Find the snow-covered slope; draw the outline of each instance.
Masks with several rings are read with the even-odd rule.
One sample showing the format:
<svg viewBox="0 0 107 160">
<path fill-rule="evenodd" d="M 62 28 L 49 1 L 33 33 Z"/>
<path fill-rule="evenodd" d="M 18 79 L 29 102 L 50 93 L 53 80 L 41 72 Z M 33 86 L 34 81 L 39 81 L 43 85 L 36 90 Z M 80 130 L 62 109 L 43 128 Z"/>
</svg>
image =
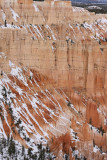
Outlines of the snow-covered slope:
<svg viewBox="0 0 107 160">
<path fill-rule="evenodd" d="M 94 140 L 96 145 L 101 145 L 95 139 L 93 135 L 98 134 L 100 142 L 103 134 L 103 139 L 105 139 L 105 130 L 98 129 L 91 126 L 94 122 L 90 122 L 91 125 L 88 124 L 85 116 L 88 104 L 90 102 L 93 106 L 93 101 L 86 98 L 73 91 L 72 92 L 73 94 L 71 99 L 69 99 L 62 89 L 54 87 L 54 81 L 53 81 L 33 70 L 29 70 L 28 68 L 15 66 L 11 61 L 9 61 L 10 73 L 11 74 L 7 75 L 3 72 L 0 81 L 0 135 L 6 139 L 9 137 L 13 137 L 17 142 L 14 143 L 19 142 L 19 149 L 21 144 L 26 148 L 31 148 L 33 153 L 37 154 L 38 150 L 36 145 L 42 143 L 43 146 L 46 147 L 48 142 L 52 152 L 58 157 L 64 156 L 64 154 L 71 154 L 71 158 L 76 156 L 79 157 L 89 157 L 89 155 L 85 155 L 84 148 L 82 154 L 80 154 L 81 150 L 80 144 L 87 143 L 84 141 L 90 140 L 91 144 L 86 146 L 91 147 L 92 153 L 96 154 L 100 154 L 101 158 L 105 156 L 105 148 L 103 144 L 103 151 L 93 149 L 93 145 L 92 141 Z M 97 114 L 102 117 L 102 121 L 104 121 L 104 110 L 99 110 Z M 79 99 L 79 106 L 75 100 L 78 101 Z M 26 150 L 25 156 L 27 156 L 27 152 Z M 104 124 L 102 124 L 104 129 Z M 7 156 L 9 154 L 6 152 Z M 68 148 L 70 149 L 68 152 Z"/>
</svg>

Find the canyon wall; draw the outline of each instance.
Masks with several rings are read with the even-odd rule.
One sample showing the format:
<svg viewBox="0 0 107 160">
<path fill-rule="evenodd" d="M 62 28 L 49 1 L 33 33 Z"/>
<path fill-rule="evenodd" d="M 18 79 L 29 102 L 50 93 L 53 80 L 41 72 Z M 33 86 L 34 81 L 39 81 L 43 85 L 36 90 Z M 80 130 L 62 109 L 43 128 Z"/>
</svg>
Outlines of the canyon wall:
<svg viewBox="0 0 107 160">
<path fill-rule="evenodd" d="M 107 15 L 96 15 L 87 11 L 82 8 L 72 7 L 70 1 L 54 1 L 36 2 L 20 0 L 16 1 L 8 0 L 0 1 L 0 82 L 0 133 L 7 139 L 7 135 L 11 135 L 26 148 L 30 147 L 35 150 L 35 144 L 48 142 L 51 150 L 57 158 L 63 160 L 65 154 L 69 155 L 70 159 L 74 160 L 77 157 L 82 159 L 86 157 L 89 160 L 101 160 L 106 159 L 107 119 L 106 121 L 107 105 L 107 25 Z"/>
<path fill-rule="evenodd" d="M 70 92 L 72 88 L 77 88 L 81 90 L 86 91 L 91 95 L 93 95 L 99 90 L 106 92 L 107 90 L 107 80 L 106 61 L 107 57 L 106 36 L 106 27 L 104 27 L 105 23 L 103 20 L 104 18 L 106 20 L 107 15 L 103 15 L 103 19 L 101 20 L 101 15 L 96 15 L 85 10 L 81 8 L 72 7 L 70 2 L 50 1 L 44 2 L 37 2 L 29 4 L 29 5 L 17 3 L 14 5 L 10 5 L 10 7 L 3 6 L 3 8 L 0 13 L 1 15 L 1 27 L 4 23 L 5 18 L 7 24 L 11 24 L 10 29 L 6 27 L 0 29 L 0 52 L 4 52 L 8 58 L 15 62 L 16 64 L 21 63 L 25 65 L 35 69 L 55 80 L 57 84 L 65 88 Z M 3 67 L 3 61 L 1 65 Z M 4 66 L 6 69 L 6 64 Z"/>
</svg>

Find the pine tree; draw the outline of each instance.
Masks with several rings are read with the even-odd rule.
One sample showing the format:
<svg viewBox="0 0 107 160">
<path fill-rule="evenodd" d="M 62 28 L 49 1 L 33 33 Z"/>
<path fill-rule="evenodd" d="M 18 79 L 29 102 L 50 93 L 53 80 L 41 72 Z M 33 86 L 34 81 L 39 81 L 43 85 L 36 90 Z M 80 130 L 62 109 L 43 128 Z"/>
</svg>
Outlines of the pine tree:
<svg viewBox="0 0 107 160">
<path fill-rule="evenodd" d="M 14 142 L 12 137 L 11 137 L 9 146 L 8 151 L 9 155 L 12 156 L 10 155 L 15 155 L 15 150 L 16 152 L 15 146 L 15 142 Z"/>
<path fill-rule="evenodd" d="M 28 148 L 28 154 L 31 159 L 32 156 L 32 148 Z"/>
<path fill-rule="evenodd" d="M 22 157 L 24 155 L 25 151 L 25 149 L 23 145 L 22 147 Z"/>
<path fill-rule="evenodd" d="M 5 24 L 4 24 L 6 28 L 7 26 L 7 21 L 5 19 Z"/>
<path fill-rule="evenodd" d="M 2 90 L 3 91 L 2 94 L 5 99 L 7 99 L 7 92 L 5 86 L 4 86 Z"/>
</svg>

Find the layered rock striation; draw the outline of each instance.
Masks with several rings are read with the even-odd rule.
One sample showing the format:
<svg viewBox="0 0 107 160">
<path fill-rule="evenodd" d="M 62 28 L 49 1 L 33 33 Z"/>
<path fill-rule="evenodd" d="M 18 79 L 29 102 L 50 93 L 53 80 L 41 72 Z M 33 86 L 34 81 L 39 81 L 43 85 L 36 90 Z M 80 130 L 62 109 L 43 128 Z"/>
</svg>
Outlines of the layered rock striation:
<svg viewBox="0 0 107 160">
<path fill-rule="evenodd" d="M 0 133 L 4 135 L 5 139 L 9 135 L 11 135 L 23 145 L 27 148 L 35 148 L 34 144 L 42 142 L 44 145 L 48 142 L 51 150 L 57 158 L 62 160 L 64 155 L 67 154 L 72 159 L 78 158 L 82 159 L 83 158 L 100 160 L 106 158 L 106 138 L 107 124 L 106 120 L 107 106 L 107 27 L 107 15 L 97 15 L 81 8 L 71 6 L 71 2 L 65 1 L 53 1 L 37 2 L 18 0 L 20 1 L 13 1 L 1 1 L 0 18 L 0 70 L 1 74 L 0 87 L 0 100 L 1 110 L 0 115 L 1 119 Z M 22 124 L 17 124 L 17 122 L 20 118 Z M 26 138 L 29 138 L 31 142 L 27 142 Z"/>
</svg>

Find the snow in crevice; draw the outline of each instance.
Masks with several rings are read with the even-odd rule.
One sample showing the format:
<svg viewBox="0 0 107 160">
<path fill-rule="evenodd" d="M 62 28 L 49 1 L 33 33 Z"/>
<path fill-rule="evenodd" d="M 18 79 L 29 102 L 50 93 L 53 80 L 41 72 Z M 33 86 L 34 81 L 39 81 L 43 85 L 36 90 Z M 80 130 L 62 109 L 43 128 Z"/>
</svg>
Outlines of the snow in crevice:
<svg viewBox="0 0 107 160">
<path fill-rule="evenodd" d="M 48 92 L 49 95 L 55 100 L 57 104 L 54 105 L 58 106 L 56 105 L 60 106 L 56 108 L 59 109 L 60 108 L 62 112 L 62 107 L 61 106 L 55 97 L 46 89 L 45 91 Z"/>
<path fill-rule="evenodd" d="M 32 115 L 29 111 L 26 105 L 26 104 L 21 105 L 24 107 L 22 108 L 26 108 L 25 109 L 34 122 L 35 122 L 44 135 L 44 136 L 48 137 L 48 134 L 41 128 L 43 127 L 40 127 L 39 123 L 37 121 Z"/>
<path fill-rule="evenodd" d="M 31 29 L 29 25 L 27 25 L 28 28 L 30 32 L 33 36 L 33 38 L 37 40 L 36 36 L 34 34 Z"/>
<path fill-rule="evenodd" d="M 49 25 L 46 24 L 45 27 L 50 30 L 50 31 L 52 35 L 53 40 L 57 41 L 56 40 L 56 38 L 52 30 Z"/>
<path fill-rule="evenodd" d="M 5 23 L 6 17 L 6 15 L 3 10 L 1 10 L 2 14 L 2 18 Z"/>
<path fill-rule="evenodd" d="M 95 145 L 94 149 L 93 147 L 93 152 L 95 152 L 95 153 L 99 151 L 99 147 Z"/>
<path fill-rule="evenodd" d="M 16 77 L 23 82 L 25 86 L 28 86 L 26 78 L 23 76 L 23 72 L 22 69 L 16 66 L 10 61 L 9 60 L 9 65 L 11 69 L 11 72 L 10 72 L 12 76 L 15 76 Z"/>
<path fill-rule="evenodd" d="M 22 26 L 25 30 L 27 34 L 28 32 L 27 28 L 26 30 L 26 25 L 21 25 L 21 28 Z"/>
<path fill-rule="evenodd" d="M 77 114 L 78 112 L 75 108 L 73 104 L 70 104 L 70 106 Z"/>
<path fill-rule="evenodd" d="M 36 29 L 36 33 L 38 33 L 38 36 L 42 38 L 44 41 L 44 39 L 41 33 L 36 25 L 34 26 L 32 26 Z"/>
<path fill-rule="evenodd" d="M 74 157 L 79 154 L 79 151 L 78 150 L 74 150 L 72 154 Z"/>
<path fill-rule="evenodd" d="M 70 132 L 73 138 L 73 140 L 77 141 L 75 142 L 80 141 L 78 135 L 77 137 L 77 133 L 71 128 L 70 127 Z"/>
<path fill-rule="evenodd" d="M 1 52 L 0 53 L 0 58 L 4 58 L 5 60 L 6 56 L 5 53 Z"/>
<path fill-rule="evenodd" d="M 32 25 L 32 27 L 35 33 L 39 38 L 40 36 L 40 35 L 37 30 L 36 31 L 37 26 Z"/>
<path fill-rule="evenodd" d="M 8 24 L 7 23 L 5 27 L 5 25 L 1 25 L 0 28 L 5 29 L 16 29 L 20 30 L 20 27 L 16 25 Z"/>
<path fill-rule="evenodd" d="M 3 132 L 0 132 L 1 135 L 2 133 L 6 140 L 7 138 L 7 136 L 3 127 L 2 121 L 0 116 L 0 130 Z"/>
<path fill-rule="evenodd" d="M 36 4 L 33 4 L 35 11 L 35 12 L 39 12 L 40 11 Z"/>
<path fill-rule="evenodd" d="M 15 21 L 16 22 L 17 22 L 17 18 L 19 18 L 19 16 L 11 7 L 10 9 L 13 16 L 13 18 Z"/>
<path fill-rule="evenodd" d="M 106 18 L 102 18 L 97 20 L 98 23 L 102 23 L 103 25 L 107 25 L 107 19 Z"/>
</svg>

